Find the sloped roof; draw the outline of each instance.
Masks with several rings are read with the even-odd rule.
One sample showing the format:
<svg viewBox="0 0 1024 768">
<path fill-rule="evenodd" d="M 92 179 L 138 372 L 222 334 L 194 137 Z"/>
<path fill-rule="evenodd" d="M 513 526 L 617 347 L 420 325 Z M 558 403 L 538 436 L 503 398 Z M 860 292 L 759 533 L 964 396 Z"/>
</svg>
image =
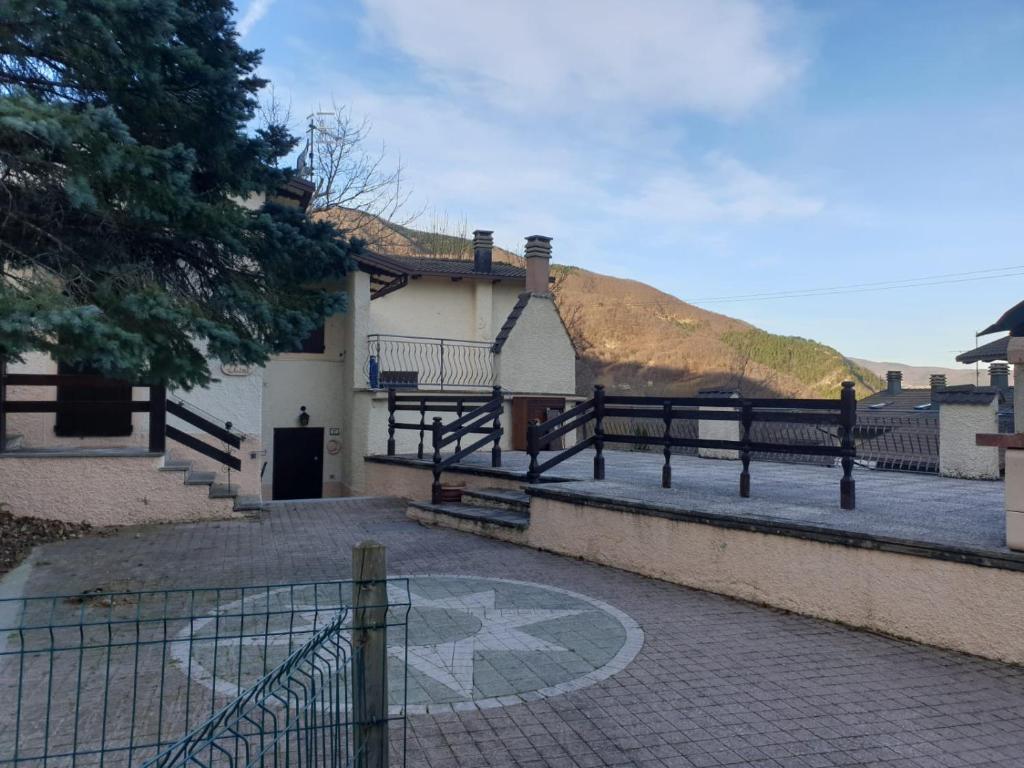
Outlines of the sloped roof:
<svg viewBox="0 0 1024 768">
<path fill-rule="evenodd" d="M 1007 360 L 1009 335 L 1004 337 L 979 346 L 973 350 L 960 354 L 955 358 L 957 362 L 968 364 L 978 362 L 986 362 L 1003 361 Z"/>
<path fill-rule="evenodd" d="M 925 410 L 920 406 L 929 406 L 932 402 L 932 390 L 923 388 L 917 389 L 907 388 L 896 394 L 890 394 L 883 390 L 873 394 L 858 401 L 858 409 L 872 411 L 905 411 Z"/>
<path fill-rule="evenodd" d="M 474 271 L 474 263 L 470 260 L 450 259 L 380 254 L 367 251 L 356 258 L 359 265 L 367 271 L 381 271 L 391 274 L 413 277 L 428 276 L 439 276 L 474 279 L 504 279 L 525 281 L 526 268 L 499 262 L 492 263 L 490 272 Z"/>
<path fill-rule="evenodd" d="M 1000 389 L 992 387 L 979 387 L 971 385 L 966 385 L 961 387 L 950 387 L 937 391 L 933 397 L 933 401 L 939 404 L 986 405 L 990 403 L 995 399 L 1002 399 L 1002 393 Z"/>
<path fill-rule="evenodd" d="M 532 296 L 528 291 L 520 294 L 517 301 L 504 322 L 502 327 L 499 331 L 492 346 L 492 351 L 495 355 L 501 353 L 503 347 Z"/>
</svg>

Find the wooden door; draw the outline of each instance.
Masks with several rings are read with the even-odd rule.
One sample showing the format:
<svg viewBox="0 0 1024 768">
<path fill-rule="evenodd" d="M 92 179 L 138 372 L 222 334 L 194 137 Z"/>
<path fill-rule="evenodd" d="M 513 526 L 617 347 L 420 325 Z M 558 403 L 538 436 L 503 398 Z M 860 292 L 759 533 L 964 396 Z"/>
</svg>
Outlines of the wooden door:
<svg viewBox="0 0 1024 768">
<path fill-rule="evenodd" d="M 543 422 L 558 412 L 564 411 L 566 406 L 565 398 L 537 397 L 514 397 L 512 403 L 512 434 L 511 439 L 513 450 L 523 451 L 527 450 L 527 428 L 531 420 Z M 561 449 L 563 440 L 559 439 L 548 444 L 540 446 L 541 450 Z"/>
<path fill-rule="evenodd" d="M 273 449 L 273 461 L 272 496 L 274 500 L 322 498 L 323 492 L 323 458 L 324 428 L 299 427 L 297 428 L 278 428 L 274 430 Z"/>
</svg>

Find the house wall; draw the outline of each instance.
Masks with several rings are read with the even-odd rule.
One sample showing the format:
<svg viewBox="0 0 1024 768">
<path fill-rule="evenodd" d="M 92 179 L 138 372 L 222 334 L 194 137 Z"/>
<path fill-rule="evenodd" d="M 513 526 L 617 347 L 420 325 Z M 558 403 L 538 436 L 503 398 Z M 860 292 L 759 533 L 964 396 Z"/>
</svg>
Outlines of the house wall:
<svg viewBox="0 0 1024 768">
<path fill-rule="evenodd" d="M 491 341 L 514 305 L 523 285 L 516 281 L 461 280 L 454 283 L 450 278 L 423 277 L 409 282 L 405 287 L 373 301 L 369 310 L 369 333 L 408 335 L 455 339 Z"/>
<path fill-rule="evenodd" d="M 527 304 L 497 358 L 498 381 L 503 390 L 519 394 L 575 395 L 575 352 L 568 334 L 552 299 L 546 295 L 534 295 Z"/>
<path fill-rule="evenodd" d="M 1000 479 L 999 448 L 977 446 L 975 440 L 978 433 L 998 433 L 998 401 L 994 398 L 989 405 L 940 404 L 939 412 L 939 454 L 940 474 L 944 476 L 971 479 Z"/>
</svg>

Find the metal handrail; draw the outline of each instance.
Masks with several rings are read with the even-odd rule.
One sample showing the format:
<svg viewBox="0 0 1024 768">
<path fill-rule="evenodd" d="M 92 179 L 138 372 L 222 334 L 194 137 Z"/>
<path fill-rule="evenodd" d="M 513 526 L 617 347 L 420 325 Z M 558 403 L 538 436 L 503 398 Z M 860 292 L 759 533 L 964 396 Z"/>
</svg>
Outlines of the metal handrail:
<svg viewBox="0 0 1024 768">
<path fill-rule="evenodd" d="M 368 334 L 368 352 L 363 368 L 370 389 L 385 389 L 395 386 L 413 389 L 460 389 L 489 388 L 494 385 L 496 373 L 491 342 L 391 334 Z"/>
</svg>

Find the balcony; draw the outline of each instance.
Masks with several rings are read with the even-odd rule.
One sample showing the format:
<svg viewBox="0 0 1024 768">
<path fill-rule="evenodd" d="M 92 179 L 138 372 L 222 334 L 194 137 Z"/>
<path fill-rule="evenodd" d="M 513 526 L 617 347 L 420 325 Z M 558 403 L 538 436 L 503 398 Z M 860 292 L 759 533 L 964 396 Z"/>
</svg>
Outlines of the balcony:
<svg viewBox="0 0 1024 768">
<path fill-rule="evenodd" d="M 369 388 L 376 389 L 464 390 L 469 389 L 486 389 L 494 386 L 496 377 L 494 355 L 491 342 L 380 334 L 370 334 L 368 338 L 368 355 L 363 369 Z"/>
</svg>

